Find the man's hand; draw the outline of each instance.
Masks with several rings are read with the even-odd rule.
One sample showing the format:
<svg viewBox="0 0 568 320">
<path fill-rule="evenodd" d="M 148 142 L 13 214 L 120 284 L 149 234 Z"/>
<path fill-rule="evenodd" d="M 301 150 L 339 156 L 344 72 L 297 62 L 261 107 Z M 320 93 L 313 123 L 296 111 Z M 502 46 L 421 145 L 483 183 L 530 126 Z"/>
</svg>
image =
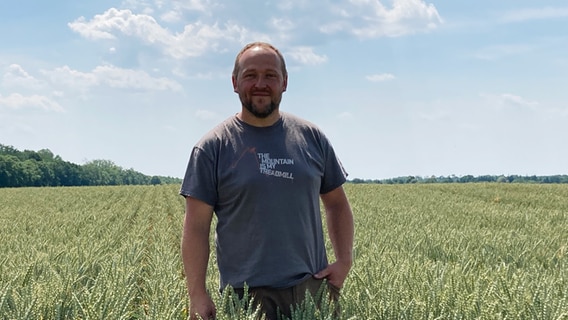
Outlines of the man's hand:
<svg viewBox="0 0 568 320">
<path fill-rule="evenodd" d="M 196 295 L 190 297 L 190 301 L 189 320 L 206 320 L 215 319 L 216 315 L 216 308 L 210 296 L 206 294 Z"/>
<path fill-rule="evenodd" d="M 330 264 L 324 269 L 320 271 L 313 276 L 317 279 L 327 279 L 328 283 L 338 288 L 342 288 L 345 280 L 348 274 L 351 267 L 351 263 L 344 263 L 337 261 L 334 263 Z"/>
</svg>

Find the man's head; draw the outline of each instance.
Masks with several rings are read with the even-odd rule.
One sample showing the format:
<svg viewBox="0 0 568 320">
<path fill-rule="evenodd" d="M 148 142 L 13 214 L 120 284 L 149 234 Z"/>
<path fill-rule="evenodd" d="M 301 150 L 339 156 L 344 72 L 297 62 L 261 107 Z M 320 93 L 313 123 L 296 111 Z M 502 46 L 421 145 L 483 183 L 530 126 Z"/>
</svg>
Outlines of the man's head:
<svg viewBox="0 0 568 320">
<path fill-rule="evenodd" d="M 248 112 L 256 118 L 263 119 L 273 115 L 274 111 L 278 110 L 282 95 L 287 86 L 287 72 L 285 62 L 281 53 L 273 46 L 267 43 L 261 42 L 255 42 L 247 45 L 240 51 L 236 58 L 232 78 L 234 90 L 238 94 L 245 112 Z"/>
<path fill-rule="evenodd" d="M 264 42 L 253 42 L 244 46 L 241 50 L 236 57 L 232 74 L 233 77 L 236 77 L 240 70 L 240 66 L 239 61 L 244 52 L 254 47 L 258 47 L 268 49 L 274 51 L 277 55 L 280 61 L 281 65 L 281 71 L 285 78 L 288 76 L 287 71 L 285 60 L 281 52 L 275 47 L 271 44 Z"/>
</svg>

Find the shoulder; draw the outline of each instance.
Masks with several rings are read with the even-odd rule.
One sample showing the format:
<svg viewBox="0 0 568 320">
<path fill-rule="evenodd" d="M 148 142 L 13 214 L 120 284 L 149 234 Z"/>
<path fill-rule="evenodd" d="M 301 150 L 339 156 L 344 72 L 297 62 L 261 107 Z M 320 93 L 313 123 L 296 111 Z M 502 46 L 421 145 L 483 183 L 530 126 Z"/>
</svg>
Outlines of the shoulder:
<svg viewBox="0 0 568 320">
<path fill-rule="evenodd" d="M 327 137 L 319 126 L 307 120 L 292 114 L 286 113 L 282 113 L 283 125 L 285 129 L 290 133 L 297 134 L 301 135 L 311 140 L 312 139 L 321 143 L 327 143 Z"/>
<path fill-rule="evenodd" d="M 218 124 L 209 131 L 197 142 L 196 147 L 203 148 L 211 145 L 215 145 L 234 134 L 235 132 L 239 130 L 239 125 L 237 120 L 236 122 L 236 116 L 233 115 L 225 120 Z"/>
<path fill-rule="evenodd" d="M 284 126 L 289 128 L 293 128 L 302 130 L 318 132 L 321 132 L 321 129 L 315 124 L 307 120 L 292 114 L 281 112 Z"/>
</svg>

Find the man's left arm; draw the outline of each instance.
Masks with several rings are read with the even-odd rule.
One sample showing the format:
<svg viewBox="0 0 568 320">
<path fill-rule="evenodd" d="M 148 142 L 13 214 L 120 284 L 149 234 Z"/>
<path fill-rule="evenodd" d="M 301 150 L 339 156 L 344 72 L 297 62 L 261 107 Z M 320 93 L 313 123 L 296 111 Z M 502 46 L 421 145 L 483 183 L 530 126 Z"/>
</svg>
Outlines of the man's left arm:
<svg viewBox="0 0 568 320">
<path fill-rule="evenodd" d="M 326 268 L 315 275 L 316 278 L 326 278 L 329 283 L 341 289 L 351 267 L 353 260 L 353 249 L 354 229 L 353 216 L 351 208 L 342 186 L 320 196 L 324 206 L 328 231 L 335 255 L 336 261 L 332 263 Z"/>
</svg>

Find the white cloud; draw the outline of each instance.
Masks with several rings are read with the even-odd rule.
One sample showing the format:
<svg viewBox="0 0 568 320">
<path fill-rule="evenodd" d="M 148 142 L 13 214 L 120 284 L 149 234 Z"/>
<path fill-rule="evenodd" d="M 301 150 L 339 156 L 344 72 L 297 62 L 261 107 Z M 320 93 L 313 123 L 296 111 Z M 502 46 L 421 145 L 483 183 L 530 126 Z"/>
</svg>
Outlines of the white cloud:
<svg viewBox="0 0 568 320">
<path fill-rule="evenodd" d="M 529 99 L 519 95 L 509 93 L 493 94 L 481 93 L 480 96 L 485 99 L 488 104 L 499 110 L 522 110 L 522 109 L 531 111 L 535 115 L 545 116 L 556 119 L 560 119 L 568 116 L 568 108 L 561 103 L 549 102 L 543 102 Z"/>
<path fill-rule="evenodd" d="M 172 1 L 156 0 L 149 1 L 145 0 L 124 0 L 123 3 L 124 7 L 130 8 L 133 10 L 140 11 L 145 14 L 152 15 L 159 11 L 163 12 L 160 17 L 164 21 L 175 22 L 179 22 L 185 12 L 194 11 L 204 13 L 208 13 L 214 8 L 219 6 L 216 1 L 206 0 L 170 0 Z"/>
<path fill-rule="evenodd" d="M 395 76 L 389 73 L 381 73 L 383 74 L 378 74 L 370 75 L 366 76 L 366 79 L 372 82 L 382 82 L 391 80 L 395 79 Z"/>
<path fill-rule="evenodd" d="M 512 11 L 505 13 L 502 18 L 503 22 L 522 22 L 532 20 L 542 20 L 564 18 L 568 17 L 568 7 L 545 7 L 541 8 L 529 8 Z"/>
<path fill-rule="evenodd" d="M 184 0 L 186 1 L 172 1 L 167 4 L 171 4 L 171 8 L 164 13 L 160 15 L 160 19 L 165 22 L 174 23 L 182 21 L 184 17 L 184 13 L 190 11 L 196 11 L 203 14 L 209 14 L 216 5 L 212 1 L 204 0 L 188 0 L 190 1 Z M 163 4 L 158 7 L 162 8 Z"/>
<path fill-rule="evenodd" d="M 174 1 L 174 8 L 178 10 L 182 10 L 206 12 L 210 10 L 217 5 L 214 1 L 206 0 L 186 0 L 182 1 Z"/>
<path fill-rule="evenodd" d="M 339 18 L 328 23 L 323 24 L 320 30 L 325 33 L 335 33 L 341 31 L 349 32 L 360 38 L 395 37 L 434 29 L 443 22 L 437 10 L 433 4 L 428 4 L 421 0 L 393 0 L 391 9 L 386 8 L 380 1 L 374 0 L 349 0 L 350 7 L 335 7 L 331 9 Z"/>
<path fill-rule="evenodd" d="M 275 29 L 280 31 L 283 32 L 292 30 L 295 26 L 294 22 L 288 19 L 278 18 L 274 18 L 272 19 L 271 19 L 270 23 Z"/>
<path fill-rule="evenodd" d="M 44 70 L 42 72 L 52 83 L 64 85 L 68 87 L 83 89 L 94 86 L 98 85 L 98 81 L 96 77 L 93 73 L 85 73 L 80 71 L 74 70 L 67 66 L 63 66 L 50 71 Z"/>
<path fill-rule="evenodd" d="M 5 72 L 2 78 L 2 87 L 22 87 L 28 89 L 38 89 L 43 87 L 44 83 L 32 76 L 18 64 L 12 64 L 7 67 Z"/>
<path fill-rule="evenodd" d="M 112 8 L 104 13 L 96 16 L 88 22 L 83 16 L 67 25 L 76 32 L 87 38 L 96 40 L 101 39 L 114 39 L 117 37 L 112 33 L 117 31 L 123 34 L 140 38 L 151 43 L 162 41 L 166 38 L 171 37 L 168 31 L 160 26 L 154 18 L 148 15 L 142 14 L 134 14 L 129 10 L 120 10 Z"/>
<path fill-rule="evenodd" d="M 8 96 L 4 96 L 0 95 L 0 107 L 4 106 L 12 109 L 35 108 L 39 108 L 43 109 L 47 111 L 55 111 L 60 112 L 64 111 L 63 107 L 56 102 L 49 98 L 44 96 L 38 95 L 25 96 L 18 93 L 13 93 Z"/>
<path fill-rule="evenodd" d="M 182 17 L 182 13 L 180 11 L 172 10 L 165 13 L 160 16 L 161 20 L 164 21 L 171 23 L 177 22 L 181 21 Z"/>
<path fill-rule="evenodd" d="M 228 42 L 233 42 L 237 39 L 242 39 L 246 37 L 247 31 L 246 29 L 232 22 L 227 22 L 222 28 L 217 24 L 211 25 L 207 25 L 200 22 L 186 25 L 182 33 L 178 34 L 164 42 L 165 48 L 165 52 L 172 57 L 178 59 L 200 56 L 210 51 L 222 51 L 223 43 Z"/>
<path fill-rule="evenodd" d="M 95 40 L 106 39 L 116 40 L 122 35 L 138 39 L 148 45 L 154 46 L 163 50 L 165 54 L 177 59 L 199 56 L 210 51 L 217 51 L 222 43 L 242 40 L 250 34 L 246 29 L 232 22 L 228 22 L 221 26 L 217 23 L 210 25 L 205 24 L 199 21 L 186 25 L 181 33 L 173 33 L 159 24 L 153 17 L 143 14 L 134 14 L 129 10 L 119 10 L 112 8 L 104 13 L 96 16 L 89 21 L 82 17 L 68 24 L 71 29 L 86 38 Z"/>
<path fill-rule="evenodd" d="M 498 97 L 501 101 L 502 104 L 506 104 L 515 106 L 528 107 L 535 107 L 539 105 L 539 103 L 535 101 L 528 100 L 520 96 L 507 93 L 505 93 L 498 96 Z"/>
<path fill-rule="evenodd" d="M 494 105 L 500 108 L 515 107 L 521 107 L 525 108 L 534 109 L 540 105 L 540 103 L 536 101 L 529 100 L 525 98 L 518 95 L 508 93 L 496 94 L 491 94 L 481 93 L 480 96 L 486 99 L 489 103 Z"/>
<path fill-rule="evenodd" d="M 302 64 L 309 65 L 315 65 L 324 63 L 328 60 L 327 56 L 323 55 L 319 55 L 315 53 L 311 47 L 304 47 L 303 46 L 299 47 L 292 48 L 287 52 L 287 56 L 296 61 Z"/>
<path fill-rule="evenodd" d="M 89 39 L 124 43 L 125 37 L 139 41 L 149 47 L 156 48 L 166 55 L 178 59 L 196 57 L 213 52 L 223 52 L 237 44 L 241 45 L 252 40 L 273 41 L 281 40 L 280 46 L 293 43 L 300 45 L 310 38 L 324 35 L 349 34 L 361 38 L 373 38 L 385 36 L 400 36 L 433 29 L 443 22 L 434 4 L 429 4 L 422 0 L 392 0 L 392 7 L 387 7 L 377 0 L 350 0 L 338 3 L 329 0 L 317 4 L 303 0 L 296 0 L 279 3 L 264 2 L 256 9 L 261 11 L 256 15 L 266 15 L 266 20 L 262 22 L 242 16 L 236 11 L 237 3 L 219 3 L 207 0 L 175 1 L 170 2 L 160 1 L 149 2 L 129 0 L 129 8 L 136 8 L 138 13 L 128 10 L 112 8 L 89 19 L 83 16 L 67 24 L 69 28 L 83 37 Z M 188 18 L 186 12 L 191 12 L 192 22 L 185 24 L 181 30 L 175 31 L 176 25 Z M 323 63 L 327 59 L 321 56 L 317 59 L 300 60 L 307 64 Z M 254 5 L 253 1 L 249 0 L 238 5 Z M 142 13 L 146 8 L 151 8 L 148 14 Z M 271 38 L 267 34 L 274 32 Z M 302 58 L 304 54 L 296 52 Z M 317 10 L 318 16 L 312 15 Z M 153 17 L 159 17 L 160 21 Z"/>
<path fill-rule="evenodd" d="M 90 87 L 101 86 L 106 86 L 114 88 L 156 91 L 164 91 L 168 90 L 175 91 L 180 91 L 182 88 L 180 84 L 175 81 L 165 78 L 156 78 L 143 71 L 119 68 L 111 65 L 99 66 L 87 73 L 71 69 L 70 67 L 66 66 L 55 69 L 51 71 L 41 71 L 53 82 L 59 84 L 63 84 L 69 87 L 85 90 Z"/>
<path fill-rule="evenodd" d="M 181 85 L 174 81 L 163 77 L 159 78 L 154 78 L 144 71 L 136 70 L 124 69 L 113 66 L 98 66 L 92 72 L 100 81 L 102 83 L 114 88 L 128 88 L 148 90 L 167 91 L 165 90 L 177 91 L 181 90 Z"/>
<path fill-rule="evenodd" d="M 152 8 L 152 11 L 154 7 L 161 7 L 163 4 L 163 0 L 123 0 L 122 2 L 125 7 L 131 8 L 135 8 L 143 10 L 145 8 Z"/>
</svg>

